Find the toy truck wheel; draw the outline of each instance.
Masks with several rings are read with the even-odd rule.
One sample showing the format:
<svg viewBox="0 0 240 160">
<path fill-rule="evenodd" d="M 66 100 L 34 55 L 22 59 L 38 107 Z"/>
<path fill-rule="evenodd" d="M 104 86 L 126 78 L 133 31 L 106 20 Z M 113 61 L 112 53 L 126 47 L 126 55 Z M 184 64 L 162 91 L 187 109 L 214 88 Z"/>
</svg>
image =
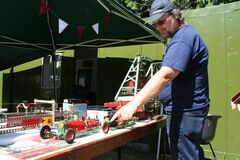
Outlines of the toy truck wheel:
<svg viewBox="0 0 240 160">
<path fill-rule="evenodd" d="M 74 141 L 75 137 L 75 131 L 71 128 L 69 129 L 65 132 L 64 137 L 65 141 L 70 144 L 71 143 Z"/>
<path fill-rule="evenodd" d="M 51 133 L 51 129 L 48 125 L 44 125 L 41 129 L 40 132 L 40 136 L 42 139 L 46 139 L 50 136 L 47 136 Z"/>
<path fill-rule="evenodd" d="M 106 134 L 108 133 L 109 129 L 109 123 L 105 122 L 104 123 L 102 127 L 103 132 Z"/>
</svg>

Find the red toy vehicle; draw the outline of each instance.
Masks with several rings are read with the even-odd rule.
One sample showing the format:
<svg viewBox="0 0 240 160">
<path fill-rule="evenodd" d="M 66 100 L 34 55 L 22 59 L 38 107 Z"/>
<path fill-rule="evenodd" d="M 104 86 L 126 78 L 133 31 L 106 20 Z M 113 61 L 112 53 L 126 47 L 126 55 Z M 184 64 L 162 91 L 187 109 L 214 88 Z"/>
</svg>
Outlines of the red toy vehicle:
<svg viewBox="0 0 240 160">
<path fill-rule="evenodd" d="M 71 143 L 74 141 L 75 137 L 80 137 L 78 136 L 86 135 L 98 132 L 101 127 L 102 129 L 105 134 L 108 133 L 109 129 L 109 125 L 106 121 L 102 126 L 101 123 L 99 121 L 95 120 L 65 120 L 60 122 L 59 122 L 58 126 L 57 131 L 51 131 L 51 130 L 50 126 L 46 125 L 45 125 L 41 128 L 40 133 L 41 138 L 46 139 L 51 137 L 55 137 L 57 139 L 64 139 L 67 143 Z"/>
</svg>

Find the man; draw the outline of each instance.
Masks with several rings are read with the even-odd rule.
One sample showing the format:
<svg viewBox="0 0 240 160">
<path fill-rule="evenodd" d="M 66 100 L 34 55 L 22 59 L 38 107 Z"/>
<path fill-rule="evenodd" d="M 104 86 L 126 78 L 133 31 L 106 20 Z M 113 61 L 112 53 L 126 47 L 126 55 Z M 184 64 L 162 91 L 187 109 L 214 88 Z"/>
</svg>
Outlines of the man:
<svg viewBox="0 0 240 160">
<path fill-rule="evenodd" d="M 150 20 L 163 37 L 171 38 L 171 40 L 166 47 L 163 61 L 161 69 L 151 78 L 145 86 L 133 99 L 133 100 L 123 107 L 113 116 L 111 120 L 118 118 L 126 120 L 131 118 L 139 107 L 158 95 L 162 103 L 167 114 L 167 131 L 169 139 L 170 149 L 174 160 L 178 159 L 185 160 L 204 160 L 204 154 L 200 145 L 200 141 L 204 122 L 209 110 L 208 75 L 207 67 L 208 63 L 208 49 L 196 30 L 190 25 L 185 23 L 181 12 L 170 2 L 166 0 L 155 0 L 151 7 Z"/>
<path fill-rule="evenodd" d="M 238 109 L 239 113 L 240 111 L 240 103 L 236 103 L 231 101 L 232 110 Z"/>
<path fill-rule="evenodd" d="M 240 112 L 240 91 L 237 92 L 239 93 L 237 93 L 231 98 L 231 102 L 232 110 L 235 110 L 237 107 L 239 112 Z"/>
</svg>

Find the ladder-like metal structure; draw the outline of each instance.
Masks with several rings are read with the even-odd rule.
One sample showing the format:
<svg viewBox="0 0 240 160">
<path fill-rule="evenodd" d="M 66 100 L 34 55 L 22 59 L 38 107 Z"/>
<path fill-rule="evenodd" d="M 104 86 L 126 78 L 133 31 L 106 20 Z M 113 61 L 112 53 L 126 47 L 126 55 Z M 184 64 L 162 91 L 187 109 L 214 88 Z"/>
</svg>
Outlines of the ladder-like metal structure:
<svg viewBox="0 0 240 160">
<path fill-rule="evenodd" d="M 137 55 L 134 59 L 121 85 L 117 93 L 114 98 L 116 102 L 117 101 L 130 101 L 133 97 L 133 96 L 137 94 L 137 93 L 141 88 L 141 82 L 139 81 L 145 80 L 145 69 L 144 71 L 145 65 L 146 65 L 145 60 L 150 60 L 140 54 L 137 54 Z"/>
<path fill-rule="evenodd" d="M 151 63 L 146 74 L 146 77 L 151 77 L 159 70 L 160 70 L 162 63 L 162 61 L 158 61 L 160 62 L 155 62 Z"/>
</svg>

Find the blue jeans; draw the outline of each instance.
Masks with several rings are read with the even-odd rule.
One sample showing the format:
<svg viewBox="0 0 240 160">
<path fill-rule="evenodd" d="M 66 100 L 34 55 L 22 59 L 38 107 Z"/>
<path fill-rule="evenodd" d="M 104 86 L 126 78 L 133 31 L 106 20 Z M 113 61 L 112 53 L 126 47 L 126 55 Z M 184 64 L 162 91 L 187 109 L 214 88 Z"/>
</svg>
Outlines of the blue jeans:
<svg viewBox="0 0 240 160">
<path fill-rule="evenodd" d="M 167 113 L 167 130 L 169 145 L 173 160 L 204 160 L 204 153 L 202 148 L 200 145 L 200 141 L 204 124 L 206 118 L 208 113 L 209 108 L 207 107 L 205 108 L 204 108 L 192 111 L 188 111 L 184 112 L 182 111 L 174 113 L 168 112 Z"/>
</svg>

